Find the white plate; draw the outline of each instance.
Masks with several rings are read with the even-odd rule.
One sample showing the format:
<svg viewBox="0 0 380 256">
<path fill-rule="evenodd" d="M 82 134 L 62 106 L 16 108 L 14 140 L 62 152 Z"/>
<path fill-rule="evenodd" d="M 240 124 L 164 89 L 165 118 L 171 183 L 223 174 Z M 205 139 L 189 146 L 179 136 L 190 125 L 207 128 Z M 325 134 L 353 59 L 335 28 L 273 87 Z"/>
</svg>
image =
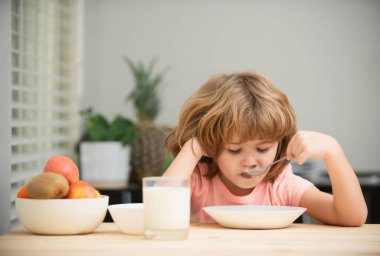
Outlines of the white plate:
<svg viewBox="0 0 380 256">
<path fill-rule="evenodd" d="M 227 206 L 211 206 L 203 208 L 213 219 L 221 225 L 228 228 L 251 229 L 270 229 L 285 228 L 294 222 L 300 215 L 306 211 L 306 208 L 299 207 L 283 206 L 248 205 L 231 205 Z"/>
</svg>

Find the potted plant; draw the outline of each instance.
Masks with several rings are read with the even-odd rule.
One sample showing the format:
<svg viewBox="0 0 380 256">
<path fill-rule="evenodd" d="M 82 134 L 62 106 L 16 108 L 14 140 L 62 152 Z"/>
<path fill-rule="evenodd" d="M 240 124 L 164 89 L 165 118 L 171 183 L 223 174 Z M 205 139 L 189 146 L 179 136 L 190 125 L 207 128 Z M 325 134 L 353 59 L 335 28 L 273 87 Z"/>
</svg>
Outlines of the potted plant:
<svg viewBox="0 0 380 256">
<path fill-rule="evenodd" d="M 154 122 L 160 111 L 160 99 L 158 94 L 160 85 L 167 69 L 165 69 L 157 74 L 154 70 L 157 58 L 153 58 L 147 66 L 142 61 L 136 62 L 123 55 L 123 59 L 129 68 L 134 79 L 134 85 L 132 90 L 125 99 L 128 101 L 132 101 L 138 120 L 136 124 L 136 137 L 131 146 L 131 161 L 133 178 L 137 183 L 141 183 L 142 178 L 148 176 L 158 176 L 163 173 L 165 166 L 165 161 L 167 157 L 165 143 L 164 145 L 165 132 L 163 128 L 157 126 Z"/>
<path fill-rule="evenodd" d="M 131 120 L 118 114 L 112 121 L 108 121 L 104 116 L 98 113 L 94 113 L 92 109 L 90 108 L 80 112 L 85 118 L 85 131 L 81 141 L 79 150 L 81 171 L 82 179 L 92 182 L 109 182 L 128 183 L 130 172 L 130 145 L 135 137 L 135 126 Z"/>
</svg>

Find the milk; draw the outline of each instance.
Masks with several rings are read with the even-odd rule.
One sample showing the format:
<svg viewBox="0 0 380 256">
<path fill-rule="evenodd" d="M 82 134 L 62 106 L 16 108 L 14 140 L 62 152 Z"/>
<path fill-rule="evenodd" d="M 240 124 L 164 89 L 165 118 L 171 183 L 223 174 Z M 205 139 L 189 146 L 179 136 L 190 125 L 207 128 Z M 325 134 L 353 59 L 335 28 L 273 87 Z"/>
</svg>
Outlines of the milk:
<svg viewBox="0 0 380 256">
<path fill-rule="evenodd" d="M 145 229 L 154 230 L 181 230 L 188 229 L 190 221 L 190 191 L 189 187 L 166 187 L 154 186 L 152 187 L 147 187 L 143 189 L 144 217 L 144 223 Z"/>
</svg>

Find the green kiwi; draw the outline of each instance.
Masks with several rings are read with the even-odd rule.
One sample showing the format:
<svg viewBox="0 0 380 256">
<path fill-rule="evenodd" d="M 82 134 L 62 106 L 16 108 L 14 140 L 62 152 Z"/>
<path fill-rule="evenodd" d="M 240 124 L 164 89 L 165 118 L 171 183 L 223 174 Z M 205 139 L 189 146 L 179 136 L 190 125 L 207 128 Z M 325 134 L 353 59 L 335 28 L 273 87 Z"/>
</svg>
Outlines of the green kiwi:
<svg viewBox="0 0 380 256">
<path fill-rule="evenodd" d="M 45 172 L 32 178 L 28 183 L 26 187 L 28 197 L 38 199 L 47 199 L 62 198 L 66 197 L 69 190 L 69 184 L 65 177 L 59 174 L 50 172 Z"/>
</svg>

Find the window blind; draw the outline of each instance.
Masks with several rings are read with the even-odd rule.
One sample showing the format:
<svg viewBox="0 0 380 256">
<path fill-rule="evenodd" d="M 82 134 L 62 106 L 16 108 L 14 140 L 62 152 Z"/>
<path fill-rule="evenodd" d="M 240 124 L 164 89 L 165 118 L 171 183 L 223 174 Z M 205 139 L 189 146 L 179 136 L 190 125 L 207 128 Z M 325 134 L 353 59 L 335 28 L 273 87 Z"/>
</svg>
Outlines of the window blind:
<svg viewBox="0 0 380 256">
<path fill-rule="evenodd" d="M 11 137 L 11 228 L 19 225 L 15 207 L 15 199 L 18 191 L 31 177 L 42 172 L 43 165 L 50 156 L 57 154 L 72 155 L 79 131 L 78 102 L 79 53 L 78 20 L 78 0 L 12 0 L 12 54 L 11 117 Z"/>
</svg>

